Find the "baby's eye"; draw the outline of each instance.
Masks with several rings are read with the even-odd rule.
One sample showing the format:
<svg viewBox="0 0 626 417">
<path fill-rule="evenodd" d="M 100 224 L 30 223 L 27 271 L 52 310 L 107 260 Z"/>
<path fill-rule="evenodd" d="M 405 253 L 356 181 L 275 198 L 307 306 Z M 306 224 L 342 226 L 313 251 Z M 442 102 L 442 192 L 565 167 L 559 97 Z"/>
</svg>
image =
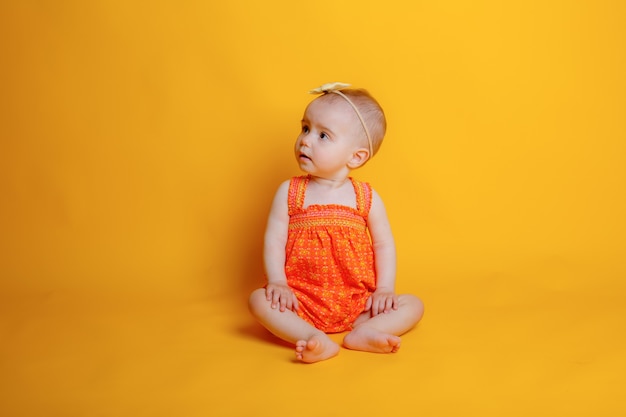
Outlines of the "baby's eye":
<svg viewBox="0 0 626 417">
<path fill-rule="evenodd" d="M 325 133 L 321 133 L 320 136 L 320 138 L 324 140 L 328 139 L 328 135 Z"/>
<path fill-rule="evenodd" d="M 305 134 L 309 133 L 309 127 L 304 125 L 303 127 L 302 125 L 302 133 L 306 133 Z"/>
</svg>

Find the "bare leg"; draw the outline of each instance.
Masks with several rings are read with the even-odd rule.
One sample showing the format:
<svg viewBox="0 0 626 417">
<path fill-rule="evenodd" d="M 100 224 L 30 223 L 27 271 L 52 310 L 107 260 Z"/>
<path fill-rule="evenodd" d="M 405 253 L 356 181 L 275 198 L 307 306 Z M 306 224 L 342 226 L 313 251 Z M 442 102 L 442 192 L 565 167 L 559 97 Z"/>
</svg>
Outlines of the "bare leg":
<svg viewBox="0 0 626 417">
<path fill-rule="evenodd" d="M 372 317 L 370 312 L 365 312 L 355 321 L 353 330 L 344 337 L 344 346 L 350 349 L 380 353 L 392 353 L 397 352 L 400 347 L 401 340 L 399 336 L 405 333 L 417 324 L 422 317 L 424 308 L 422 302 L 417 297 L 410 295 L 399 295 L 399 308 L 388 313 L 383 313 Z"/>
<path fill-rule="evenodd" d="M 270 301 L 266 300 L 265 289 L 261 288 L 254 291 L 251 295 L 249 301 L 249 307 L 251 312 L 262 325 L 272 333 L 278 337 L 295 345 L 296 358 L 303 362 L 312 363 L 327 359 L 336 356 L 339 352 L 339 346 L 324 333 L 301 318 L 295 313 L 289 310 L 282 312 L 277 308 L 272 308 Z"/>
</svg>

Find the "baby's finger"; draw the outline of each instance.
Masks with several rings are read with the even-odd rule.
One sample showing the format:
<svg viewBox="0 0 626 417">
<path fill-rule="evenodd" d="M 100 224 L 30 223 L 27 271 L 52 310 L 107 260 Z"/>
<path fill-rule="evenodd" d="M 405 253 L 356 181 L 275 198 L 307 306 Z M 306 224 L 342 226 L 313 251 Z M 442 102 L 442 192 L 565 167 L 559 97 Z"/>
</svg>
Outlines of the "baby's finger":
<svg viewBox="0 0 626 417">
<path fill-rule="evenodd" d="M 285 311 L 288 301 L 286 296 L 283 293 L 279 301 L 280 307 L 280 311 Z"/>
<path fill-rule="evenodd" d="M 278 290 L 274 291 L 273 290 L 272 302 L 271 306 L 273 307 L 271 308 L 275 308 L 279 305 L 280 299 L 280 291 L 276 291 Z"/>
<path fill-rule="evenodd" d="M 393 297 L 388 297 L 386 300 L 384 310 L 385 313 L 389 313 L 391 311 L 394 302 Z"/>
<path fill-rule="evenodd" d="M 374 300 L 372 303 L 372 316 L 375 316 L 381 313 L 382 311 L 380 304 L 380 300 Z"/>
<path fill-rule="evenodd" d="M 285 297 L 285 310 L 292 310 L 293 308 L 293 298 L 292 294 L 286 293 L 284 299 Z"/>
<path fill-rule="evenodd" d="M 379 302 L 378 309 L 378 314 L 382 314 L 386 312 L 385 309 L 385 304 L 384 300 L 382 300 Z"/>
</svg>

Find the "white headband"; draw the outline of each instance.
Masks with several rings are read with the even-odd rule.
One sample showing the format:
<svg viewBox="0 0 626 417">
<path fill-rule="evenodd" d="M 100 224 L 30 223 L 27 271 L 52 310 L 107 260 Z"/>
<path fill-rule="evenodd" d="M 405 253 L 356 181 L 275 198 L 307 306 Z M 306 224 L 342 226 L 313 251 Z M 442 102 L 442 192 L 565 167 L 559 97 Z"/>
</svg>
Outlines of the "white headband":
<svg viewBox="0 0 626 417">
<path fill-rule="evenodd" d="M 360 121 L 363 127 L 368 141 L 369 149 L 369 158 L 373 158 L 373 146 L 371 138 L 369 131 L 361 114 L 355 104 L 343 93 L 339 90 L 350 87 L 350 84 L 340 83 L 336 82 L 334 83 L 328 83 L 321 86 L 315 89 L 309 91 L 310 94 L 324 94 L 333 93 L 338 95 L 344 98 L 350 105 L 354 110 Z"/>
</svg>

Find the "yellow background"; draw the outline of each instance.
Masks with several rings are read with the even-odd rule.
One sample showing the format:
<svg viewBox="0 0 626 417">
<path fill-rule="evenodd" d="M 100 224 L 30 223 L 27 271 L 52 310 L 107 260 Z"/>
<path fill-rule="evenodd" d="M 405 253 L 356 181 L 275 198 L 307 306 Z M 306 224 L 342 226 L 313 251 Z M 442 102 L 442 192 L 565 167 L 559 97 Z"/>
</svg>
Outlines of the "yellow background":
<svg viewBox="0 0 626 417">
<path fill-rule="evenodd" d="M 134 2 L 104 1 L 2 1 L 0 14 L 0 415 L 21 416 L 478 415 L 615 416 L 625 414 L 626 366 L 626 196 L 626 6 L 622 1 L 316 1 L 307 3 L 282 0 Z M 291 348 L 270 338 L 249 317 L 245 304 L 248 292 L 262 283 L 261 240 L 269 204 L 279 182 L 298 172 L 291 152 L 309 89 L 334 80 L 369 89 L 385 108 L 390 129 L 378 156 L 354 176 L 372 183 L 385 200 L 399 249 L 398 290 L 422 296 L 428 309 L 421 325 L 406 336 L 398 355 L 371 355 L 343 350 L 335 360 L 308 366 L 293 363 Z"/>
</svg>

